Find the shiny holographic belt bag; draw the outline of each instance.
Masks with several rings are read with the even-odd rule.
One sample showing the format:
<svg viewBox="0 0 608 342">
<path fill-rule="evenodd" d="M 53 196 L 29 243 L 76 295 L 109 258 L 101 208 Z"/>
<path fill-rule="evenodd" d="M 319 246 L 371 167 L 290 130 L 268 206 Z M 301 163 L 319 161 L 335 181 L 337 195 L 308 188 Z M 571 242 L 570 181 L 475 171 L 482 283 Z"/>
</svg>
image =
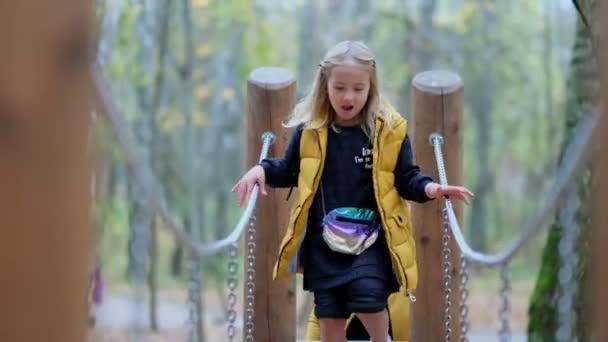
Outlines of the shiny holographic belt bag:
<svg viewBox="0 0 608 342">
<path fill-rule="evenodd" d="M 377 239 L 381 225 L 379 224 L 378 215 L 375 211 L 368 209 L 348 207 L 343 207 L 334 209 L 328 213 L 326 212 L 323 187 L 321 183 L 321 197 L 324 215 L 322 223 L 322 235 L 324 240 L 331 250 L 341 253 L 347 254 L 358 255 L 371 246 Z"/>
</svg>

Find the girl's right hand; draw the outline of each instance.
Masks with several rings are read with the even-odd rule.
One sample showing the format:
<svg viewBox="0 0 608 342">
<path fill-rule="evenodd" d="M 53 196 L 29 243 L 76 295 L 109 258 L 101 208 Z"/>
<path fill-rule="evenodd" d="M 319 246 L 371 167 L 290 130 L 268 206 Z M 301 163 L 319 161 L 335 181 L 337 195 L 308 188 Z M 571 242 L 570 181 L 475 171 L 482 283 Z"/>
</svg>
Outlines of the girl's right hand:
<svg viewBox="0 0 608 342">
<path fill-rule="evenodd" d="M 265 184 L 265 172 L 262 166 L 256 165 L 249 170 L 233 187 L 230 192 L 236 192 L 238 197 L 239 207 L 242 207 L 244 203 L 248 200 L 250 195 L 253 188 L 256 183 L 259 185 L 260 191 L 263 195 L 267 195 Z"/>
</svg>

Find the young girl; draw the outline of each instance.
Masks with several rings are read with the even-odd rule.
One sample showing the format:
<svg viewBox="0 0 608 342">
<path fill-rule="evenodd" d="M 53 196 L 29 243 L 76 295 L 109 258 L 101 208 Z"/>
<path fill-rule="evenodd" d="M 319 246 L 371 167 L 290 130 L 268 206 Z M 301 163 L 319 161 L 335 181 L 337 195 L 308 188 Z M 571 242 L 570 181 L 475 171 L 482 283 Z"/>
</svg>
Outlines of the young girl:
<svg viewBox="0 0 608 342">
<path fill-rule="evenodd" d="M 311 92 L 295 109 L 286 126 L 295 128 L 283 158 L 268 158 L 249 170 L 233 187 L 241 206 L 247 200 L 254 185 L 259 183 L 261 194 L 266 194 L 265 184 L 275 187 L 298 187 L 298 193 L 274 270 L 274 278 L 281 278 L 296 270 L 304 273 L 304 289 L 314 293 L 314 315 L 319 318 L 321 341 L 345 341 L 345 323 L 352 314 L 357 315 L 374 342 L 388 340 L 389 316 L 387 310 L 387 298 L 391 293 L 400 292 L 409 295 L 417 283 L 415 244 L 407 205 L 403 199 L 422 202 L 441 196 L 449 196 L 467 201 L 473 194 L 464 187 L 439 185 L 423 174 L 413 162 L 410 142 L 406 134 L 407 122 L 386 102 L 379 89 L 375 57 L 362 42 L 344 41 L 331 48 L 319 65 Z"/>
</svg>

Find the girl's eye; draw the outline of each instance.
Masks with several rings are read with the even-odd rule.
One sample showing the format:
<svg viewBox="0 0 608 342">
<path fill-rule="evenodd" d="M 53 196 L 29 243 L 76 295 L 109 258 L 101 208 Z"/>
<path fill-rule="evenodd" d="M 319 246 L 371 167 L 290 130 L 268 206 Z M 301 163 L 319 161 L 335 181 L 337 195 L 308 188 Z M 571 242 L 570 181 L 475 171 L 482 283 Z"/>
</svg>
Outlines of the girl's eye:
<svg viewBox="0 0 608 342">
<path fill-rule="evenodd" d="M 344 87 L 334 87 L 335 90 L 340 91 L 344 90 Z"/>
<path fill-rule="evenodd" d="M 355 89 L 356 92 L 361 92 L 365 89 L 360 88 L 359 89 Z"/>
</svg>

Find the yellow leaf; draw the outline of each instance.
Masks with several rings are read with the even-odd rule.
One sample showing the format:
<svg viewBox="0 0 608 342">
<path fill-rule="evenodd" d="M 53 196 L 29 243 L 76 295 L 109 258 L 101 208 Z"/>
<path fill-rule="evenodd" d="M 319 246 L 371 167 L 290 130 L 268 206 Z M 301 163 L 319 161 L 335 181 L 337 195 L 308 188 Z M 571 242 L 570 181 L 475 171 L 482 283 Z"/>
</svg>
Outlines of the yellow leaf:
<svg viewBox="0 0 608 342">
<path fill-rule="evenodd" d="M 235 96 L 235 92 L 234 89 L 230 88 L 224 88 L 223 91 L 222 96 L 224 100 L 228 101 L 232 100 Z"/>
<path fill-rule="evenodd" d="M 195 96 L 197 100 L 202 100 L 206 99 L 209 95 L 210 91 L 209 87 L 205 85 L 198 85 L 195 89 Z"/>
<path fill-rule="evenodd" d="M 199 57 L 206 57 L 210 55 L 211 49 L 209 44 L 207 43 L 203 43 L 197 46 L 196 52 Z"/>
<path fill-rule="evenodd" d="M 160 127 L 162 132 L 169 133 L 184 125 L 184 119 L 180 113 L 172 111 L 167 111 L 160 117 Z"/>
<path fill-rule="evenodd" d="M 134 4 L 133 6 L 129 8 L 129 14 L 131 15 L 131 19 L 134 19 L 138 17 L 143 11 L 143 6 L 140 4 Z"/>
<path fill-rule="evenodd" d="M 206 124 L 207 120 L 206 116 L 201 112 L 194 112 L 193 115 L 192 119 L 192 123 L 196 126 L 203 126 Z"/>
<path fill-rule="evenodd" d="M 203 8 L 208 6 L 209 2 L 208 0 L 191 0 L 192 6 L 196 8 Z"/>
<path fill-rule="evenodd" d="M 462 21 L 466 21 L 476 14 L 477 10 L 476 6 L 474 4 L 470 3 L 465 3 L 462 9 L 461 15 L 462 17 Z"/>
<path fill-rule="evenodd" d="M 449 17 L 445 16 L 441 16 L 439 15 L 433 18 L 433 25 L 439 28 L 446 28 L 450 27 L 451 22 Z"/>
</svg>

